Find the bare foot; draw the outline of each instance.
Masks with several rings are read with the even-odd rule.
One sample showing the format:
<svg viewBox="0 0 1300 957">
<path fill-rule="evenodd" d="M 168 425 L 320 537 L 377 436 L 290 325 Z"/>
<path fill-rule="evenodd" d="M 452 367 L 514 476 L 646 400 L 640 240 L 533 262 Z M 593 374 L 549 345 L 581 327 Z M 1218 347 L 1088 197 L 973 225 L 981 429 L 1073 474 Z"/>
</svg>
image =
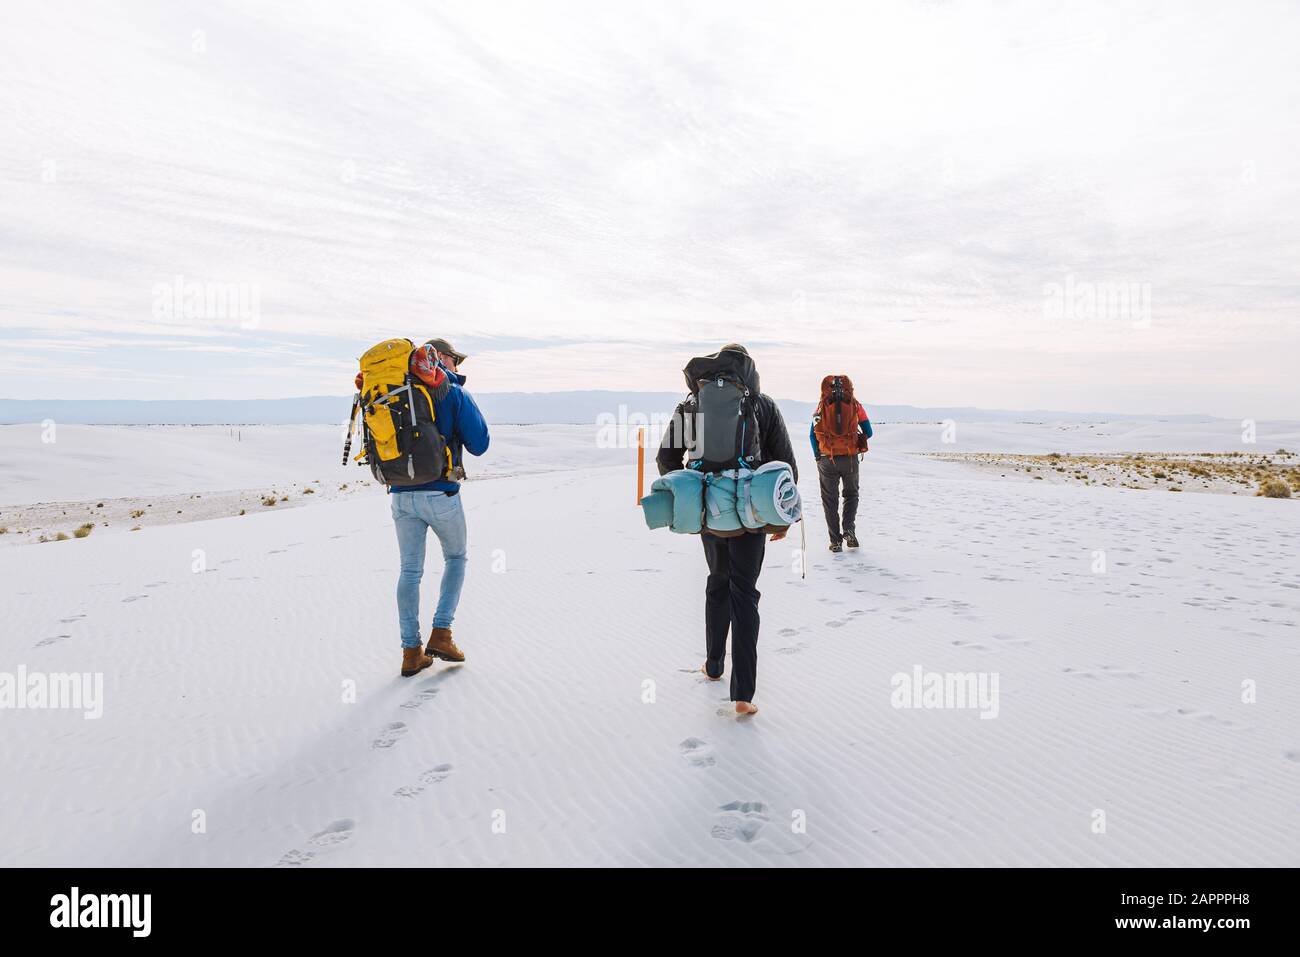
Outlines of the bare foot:
<svg viewBox="0 0 1300 957">
<path fill-rule="evenodd" d="M 707 664 L 701 666 L 700 671 L 711 681 L 720 681 L 721 677 L 720 675 L 716 677 L 708 674 L 707 668 Z"/>
<path fill-rule="evenodd" d="M 735 701 L 735 712 L 740 715 L 750 715 L 758 712 L 758 708 L 750 702 L 740 701 Z"/>
</svg>

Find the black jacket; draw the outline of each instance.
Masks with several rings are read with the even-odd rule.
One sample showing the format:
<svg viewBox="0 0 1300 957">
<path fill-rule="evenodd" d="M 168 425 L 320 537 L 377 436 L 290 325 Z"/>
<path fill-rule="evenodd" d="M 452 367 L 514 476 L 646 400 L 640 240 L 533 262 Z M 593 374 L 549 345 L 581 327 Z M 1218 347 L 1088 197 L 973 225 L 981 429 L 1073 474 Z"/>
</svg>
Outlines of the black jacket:
<svg viewBox="0 0 1300 957">
<path fill-rule="evenodd" d="M 754 411 L 758 422 L 760 439 L 760 447 L 755 467 L 774 461 L 786 462 L 791 468 L 794 479 L 798 482 L 798 468 L 786 425 L 779 409 L 773 399 L 761 392 L 755 401 Z M 691 395 L 678 405 L 665 433 L 656 457 L 657 465 L 660 475 L 684 468 L 686 450 L 682 436 L 682 423 L 685 415 L 695 415 L 695 396 Z"/>
</svg>

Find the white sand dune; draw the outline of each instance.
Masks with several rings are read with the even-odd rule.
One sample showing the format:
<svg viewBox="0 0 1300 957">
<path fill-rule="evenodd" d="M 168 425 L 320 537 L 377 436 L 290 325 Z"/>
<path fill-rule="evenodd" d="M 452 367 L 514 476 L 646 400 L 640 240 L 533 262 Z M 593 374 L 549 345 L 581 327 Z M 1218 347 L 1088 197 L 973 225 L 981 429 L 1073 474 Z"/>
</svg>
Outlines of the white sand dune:
<svg viewBox="0 0 1300 957">
<path fill-rule="evenodd" d="M 797 538 L 768 546 L 756 718 L 732 717 L 722 686 L 701 679 L 704 562 L 696 539 L 646 530 L 634 502 L 628 451 L 605 450 L 586 469 L 570 429 L 502 430 L 483 470 L 515 462 L 512 477 L 466 486 L 472 560 L 456 631 L 469 661 L 400 679 L 393 594 L 398 559 L 385 496 L 376 488 L 351 499 L 0 551 L 4 596 L 0 671 L 103 672 L 104 717 L 54 710 L 0 710 L 5 813 L 0 816 L 0 865 L 257 865 L 1300 865 L 1295 796 L 1300 782 L 1300 561 L 1300 506 L 1290 501 L 1152 493 L 996 480 L 957 465 L 892 451 L 882 435 L 865 464 L 860 552 L 829 555 L 809 462 L 801 485 L 810 506 L 808 580 L 797 574 Z M 891 706 L 891 676 L 914 669 L 999 673 L 1001 696 L 996 720 L 969 710 L 904 710 Z M 356 476 L 337 467 L 332 436 L 327 459 L 288 478 Z M 440 564 L 432 557 L 424 588 L 427 624 Z M 1242 703 L 1242 681 L 1258 683 L 1258 703 Z M 1105 811 L 1106 833 L 1093 833 L 1095 811 Z M 1106 573 L 1094 574 L 1095 552 L 1105 551 Z M 122 463 L 101 463 L 105 482 Z"/>
</svg>

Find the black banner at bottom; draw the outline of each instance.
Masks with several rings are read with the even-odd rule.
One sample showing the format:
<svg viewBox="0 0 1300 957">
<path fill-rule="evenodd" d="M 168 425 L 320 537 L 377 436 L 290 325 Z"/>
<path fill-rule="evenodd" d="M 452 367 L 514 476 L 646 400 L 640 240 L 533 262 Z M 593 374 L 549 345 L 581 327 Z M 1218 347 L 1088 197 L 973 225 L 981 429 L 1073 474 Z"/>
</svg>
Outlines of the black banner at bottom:
<svg viewBox="0 0 1300 957">
<path fill-rule="evenodd" d="M 834 931 L 920 934 L 926 943 L 1132 937 L 1148 944 L 1199 938 L 1224 945 L 1285 930 L 1294 872 L 1286 870 L 905 869 L 777 870 L 678 870 L 218 869 L 198 870 L 50 869 L 1 871 L 0 923 L 8 941 L 35 936 L 81 944 L 255 943 L 270 935 L 290 935 L 297 944 L 338 944 L 355 937 L 370 943 L 404 939 L 433 920 L 515 935 L 524 931 L 544 941 L 596 940 L 605 926 L 620 936 L 603 940 L 612 946 L 695 930 L 703 940 L 740 922 L 748 939 L 806 924 L 822 935 Z"/>
</svg>

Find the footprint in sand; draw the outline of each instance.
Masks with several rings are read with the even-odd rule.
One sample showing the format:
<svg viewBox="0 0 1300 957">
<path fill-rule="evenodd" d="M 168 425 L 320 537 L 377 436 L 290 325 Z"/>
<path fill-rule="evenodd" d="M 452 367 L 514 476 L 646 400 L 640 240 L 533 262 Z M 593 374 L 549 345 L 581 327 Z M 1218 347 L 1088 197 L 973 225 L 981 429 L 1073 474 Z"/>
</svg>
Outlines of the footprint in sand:
<svg viewBox="0 0 1300 957">
<path fill-rule="evenodd" d="M 148 595 L 134 595 L 123 598 L 122 601 L 125 603 L 129 603 L 148 598 Z"/>
<path fill-rule="evenodd" d="M 413 709 L 418 708 L 435 697 L 439 694 L 439 689 L 435 687 L 429 687 L 418 692 L 409 699 L 402 703 L 401 707 L 405 709 Z"/>
<path fill-rule="evenodd" d="M 1119 677 L 1126 678 L 1138 678 L 1142 676 L 1140 672 L 1122 669 L 1108 665 L 1101 665 L 1095 670 L 1079 670 L 1069 667 L 1064 668 L 1062 672 L 1074 676 L 1092 679 L 1097 678 Z"/>
<path fill-rule="evenodd" d="M 680 742 L 679 749 L 687 763 L 693 767 L 709 767 L 714 766 L 716 762 L 712 747 L 704 740 L 692 737 Z"/>
<path fill-rule="evenodd" d="M 422 785 L 430 785 L 440 783 L 448 777 L 453 769 L 453 765 L 449 764 L 440 764 L 426 771 L 421 774 L 419 780 Z"/>
<path fill-rule="evenodd" d="M 392 747 L 406 734 L 408 729 L 404 722 L 392 722 L 381 729 L 379 736 L 371 742 L 372 749 L 387 749 Z"/>
<path fill-rule="evenodd" d="M 86 617 L 86 614 L 78 614 L 67 618 L 59 619 L 59 623 L 73 623 Z"/>
<path fill-rule="evenodd" d="M 1290 762 L 1300 763 L 1300 750 L 1290 750 L 1283 752 L 1283 757 Z"/>
<path fill-rule="evenodd" d="M 1010 645 L 1021 645 L 1031 643 L 1030 639 L 1017 638 L 1011 635 L 1003 633 L 993 634 L 993 639 L 999 642 Z"/>
<path fill-rule="evenodd" d="M 824 623 L 827 628 L 840 628 L 845 626 L 848 622 L 841 620 L 835 620 Z"/>
<path fill-rule="evenodd" d="M 716 679 L 709 678 L 699 667 L 693 668 L 681 668 L 676 670 L 681 673 L 694 676 L 696 684 L 710 684 L 715 683 Z"/>
<path fill-rule="evenodd" d="M 41 647 L 55 644 L 72 636 L 64 634 L 45 638 L 37 642 L 34 647 Z"/>
<path fill-rule="evenodd" d="M 779 631 L 778 634 L 783 637 L 792 637 L 798 634 L 798 629 L 792 628 L 784 628 Z"/>
<path fill-rule="evenodd" d="M 148 588 L 155 588 L 164 586 L 170 583 L 162 580 L 157 582 L 148 583 L 143 587 Z"/>
<path fill-rule="evenodd" d="M 453 769 L 453 764 L 441 764 L 423 772 L 420 776 L 417 784 L 400 787 L 393 792 L 394 796 L 408 798 L 415 797 L 421 793 L 428 787 L 442 782 L 449 776 Z"/>
<path fill-rule="evenodd" d="M 351 839 L 356 823 L 350 819 L 341 819 L 332 822 L 327 827 L 310 838 L 308 843 L 317 847 L 331 847 L 345 842 Z"/>
<path fill-rule="evenodd" d="M 749 802 L 733 801 L 719 807 L 720 815 L 711 829 L 711 836 L 717 840 L 736 841 L 749 844 L 756 839 L 769 819 L 767 806 L 757 801 Z"/>
<path fill-rule="evenodd" d="M 1248 727 L 1230 719 L 1222 719 L 1209 712 L 1190 709 L 1179 708 L 1174 710 L 1178 716 L 1235 731 L 1244 730 Z"/>
<path fill-rule="evenodd" d="M 288 867 L 296 867 L 308 865 L 319 855 L 336 849 L 351 839 L 356 825 L 352 819 L 341 819 L 332 822 L 323 829 L 310 837 L 305 848 L 296 848 L 284 853 L 275 866 Z"/>
</svg>

